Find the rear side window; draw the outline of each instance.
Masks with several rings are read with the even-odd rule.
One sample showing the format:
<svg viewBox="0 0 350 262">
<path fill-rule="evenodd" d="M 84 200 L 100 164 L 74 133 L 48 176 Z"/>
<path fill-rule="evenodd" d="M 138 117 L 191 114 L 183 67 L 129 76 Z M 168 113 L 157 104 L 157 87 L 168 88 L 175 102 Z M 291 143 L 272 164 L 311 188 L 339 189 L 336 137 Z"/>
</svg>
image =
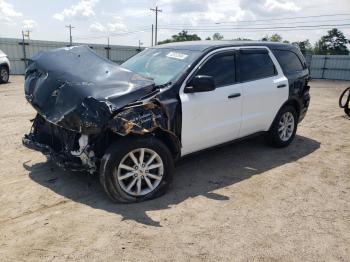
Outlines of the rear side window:
<svg viewBox="0 0 350 262">
<path fill-rule="evenodd" d="M 211 58 L 197 71 L 196 75 L 202 75 L 213 76 L 214 80 L 217 87 L 235 84 L 235 58 L 234 53 L 225 53 L 223 54 L 218 54 Z"/>
<path fill-rule="evenodd" d="M 276 70 L 272 60 L 267 52 L 262 50 L 260 51 L 254 51 L 240 52 L 239 57 L 239 63 L 238 67 L 239 73 L 239 80 L 242 82 L 246 81 L 250 81 L 273 76 L 276 74 Z"/>
<path fill-rule="evenodd" d="M 303 66 L 300 60 L 295 53 L 290 51 L 284 50 L 276 50 L 273 52 L 282 68 L 285 73 L 292 73 L 294 72 L 303 70 Z"/>
</svg>

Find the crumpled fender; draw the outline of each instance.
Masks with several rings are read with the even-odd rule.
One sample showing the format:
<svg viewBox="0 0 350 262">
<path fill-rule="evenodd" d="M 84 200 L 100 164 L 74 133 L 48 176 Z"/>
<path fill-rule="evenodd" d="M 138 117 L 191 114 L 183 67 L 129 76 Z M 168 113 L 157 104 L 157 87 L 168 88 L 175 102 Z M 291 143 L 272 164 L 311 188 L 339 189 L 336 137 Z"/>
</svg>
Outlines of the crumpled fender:
<svg viewBox="0 0 350 262">
<path fill-rule="evenodd" d="M 169 123 L 170 123 L 166 108 L 156 99 L 143 104 L 135 106 L 130 106 L 118 114 L 108 123 L 108 127 L 112 132 L 122 136 L 126 136 L 131 134 L 140 135 L 152 134 L 161 139 L 169 148 L 173 155 L 174 159 L 179 159 L 181 152 L 181 143 L 178 136 L 173 132 L 171 130 Z"/>
<path fill-rule="evenodd" d="M 158 104 L 153 102 L 149 102 L 149 103 L 131 107 L 127 108 L 115 116 L 108 124 L 108 128 L 110 128 L 112 132 L 116 133 L 122 136 L 125 136 L 131 133 L 136 134 L 142 135 L 153 131 L 158 128 L 162 129 L 167 130 L 167 117 L 163 108 Z"/>
</svg>

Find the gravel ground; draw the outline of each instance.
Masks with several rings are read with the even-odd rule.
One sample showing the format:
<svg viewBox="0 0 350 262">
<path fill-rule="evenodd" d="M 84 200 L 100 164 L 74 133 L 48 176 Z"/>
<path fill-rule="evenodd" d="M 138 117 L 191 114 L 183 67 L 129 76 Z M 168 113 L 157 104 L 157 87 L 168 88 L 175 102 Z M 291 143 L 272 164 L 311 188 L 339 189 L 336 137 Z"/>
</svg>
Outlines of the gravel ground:
<svg viewBox="0 0 350 262">
<path fill-rule="evenodd" d="M 65 172 L 51 164 L 39 153 L 24 148 L 21 144 L 21 136 L 29 130 L 34 111 L 25 101 L 23 93 L 23 77 L 18 76 L 11 79 L 11 83 L 0 86 L 0 235 L 0 261 L 51 261 L 74 260 L 97 261 L 314 261 L 350 261 L 350 122 L 338 106 L 338 96 L 345 87 L 350 86 L 350 82 L 324 81 L 311 81 L 312 100 L 308 114 L 299 127 L 297 136 L 293 144 L 284 149 L 273 149 L 265 145 L 262 138 L 258 137 L 188 157 L 178 163 L 173 186 L 165 196 L 149 202 L 129 205 L 112 204 L 102 190 L 97 177 L 82 173 Z"/>
</svg>

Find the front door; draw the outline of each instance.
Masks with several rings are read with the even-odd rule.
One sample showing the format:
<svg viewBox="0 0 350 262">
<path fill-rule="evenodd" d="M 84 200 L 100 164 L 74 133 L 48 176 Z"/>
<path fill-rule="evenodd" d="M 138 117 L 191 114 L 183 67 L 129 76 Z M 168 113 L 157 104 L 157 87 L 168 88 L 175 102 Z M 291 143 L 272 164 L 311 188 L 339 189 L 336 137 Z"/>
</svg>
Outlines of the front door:
<svg viewBox="0 0 350 262">
<path fill-rule="evenodd" d="M 232 51 L 225 51 L 212 56 L 202 63 L 194 75 L 205 75 L 213 77 L 216 85 L 216 89 L 212 91 L 193 93 L 185 93 L 181 89 L 180 94 L 182 105 L 182 155 L 190 153 L 213 146 L 235 139 L 238 135 L 241 123 L 242 105 L 242 92 L 240 84 L 236 84 L 235 61 L 235 53 Z"/>
</svg>

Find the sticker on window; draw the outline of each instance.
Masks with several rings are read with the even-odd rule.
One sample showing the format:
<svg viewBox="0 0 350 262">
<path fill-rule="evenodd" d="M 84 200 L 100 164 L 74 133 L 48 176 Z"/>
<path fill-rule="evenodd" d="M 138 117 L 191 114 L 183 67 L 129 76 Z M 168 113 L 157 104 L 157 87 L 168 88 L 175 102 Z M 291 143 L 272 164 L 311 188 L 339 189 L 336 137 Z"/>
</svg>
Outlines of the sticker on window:
<svg viewBox="0 0 350 262">
<path fill-rule="evenodd" d="M 188 56 L 188 55 L 176 52 L 171 52 L 166 55 L 167 57 L 176 59 L 183 60 L 187 58 Z"/>
</svg>

